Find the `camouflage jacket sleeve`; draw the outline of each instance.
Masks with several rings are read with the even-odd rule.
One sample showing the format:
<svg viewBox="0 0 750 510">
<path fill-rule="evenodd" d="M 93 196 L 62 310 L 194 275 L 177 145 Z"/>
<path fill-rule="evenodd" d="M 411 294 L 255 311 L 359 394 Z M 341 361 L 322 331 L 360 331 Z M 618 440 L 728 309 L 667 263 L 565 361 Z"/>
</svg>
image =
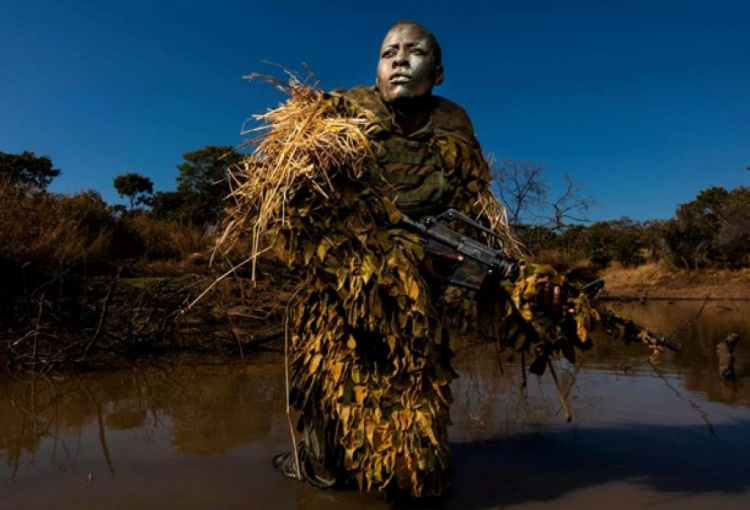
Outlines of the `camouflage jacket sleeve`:
<svg viewBox="0 0 750 510">
<path fill-rule="evenodd" d="M 502 347 L 517 352 L 531 352 L 537 360 L 531 366 L 533 371 L 540 373 L 544 371 L 548 357 L 553 354 L 562 354 L 571 360 L 575 358 L 575 348 L 587 348 L 591 345 L 590 332 L 600 317 L 583 295 L 572 298 L 562 306 L 564 312 L 562 316 L 557 317 L 541 303 L 538 294 L 539 288 L 549 282 L 554 285 L 565 285 L 565 277 L 558 274 L 549 266 L 523 262 L 521 266 L 521 275 L 515 283 L 507 282 L 492 292 L 464 293 L 463 300 L 454 300 L 453 305 L 463 321 L 470 320 L 474 313 L 478 334 L 499 342 Z M 490 227 L 494 227 L 491 209 L 499 206 L 489 188 L 490 176 L 488 166 L 472 132 L 463 131 L 458 133 L 447 133 L 437 137 L 447 167 L 456 169 L 452 179 L 454 193 L 450 206 Z M 506 237 L 503 243 L 509 256 L 520 256 L 511 238 Z M 501 236 L 507 233 L 500 230 Z"/>
</svg>

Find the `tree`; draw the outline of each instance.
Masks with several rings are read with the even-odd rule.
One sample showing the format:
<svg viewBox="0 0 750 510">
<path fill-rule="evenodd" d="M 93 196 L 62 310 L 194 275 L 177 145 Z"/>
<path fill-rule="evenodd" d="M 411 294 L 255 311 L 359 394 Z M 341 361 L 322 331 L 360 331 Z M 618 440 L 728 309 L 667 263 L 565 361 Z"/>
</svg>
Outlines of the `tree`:
<svg viewBox="0 0 750 510">
<path fill-rule="evenodd" d="M 524 218 L 528 223 L 535 214 L 532 210 L 540 208 L 545 201 L 547 194 L 547 184 L 544 180 L 543 175 L 545 168 L 543 164 L 508 160 L 501 163 L 492 163 L 490 171 L 501 201 L 505 207 L 508 215 L 508 223 L 514 228 L 519 226 Z"/>
<path fill-rule="evenodd" d="M 114 186 L 116 190 L 121 197 L 128 197 L 130 202 L 130 209 L 133 210 L 136 204 L 147 204 L 149 200 L 149 195 L 153 194 L 153 183 L 150 178 L 137 173 L 126 173 L 114 178 Z"/>
<path fill-rule="evenodd" d="M 25 151 L 20 154 L 8 154 L 0 151 L 0 179 L 6 180 L 20 189 L 24 191 L 32 191 L 39 192 L 44 191 L 54 178 L 60 175 L 60 170 L 53 168 L 53 164 L 51 160 L 48 156 L 37 156 L 32 152 Z"/>
<path fill-rule="evenodd" d="M 644 227 L 640 222 L 634 221 L 627 217 L 623 217 L 617 220 L 601 221 L 587 227 L 582 225 L 573 225 L 565 229 L 558 238 L 558 248 L 575 257 L 587 258 L 596 268 L 605 268 L 612 260 L 627 266 L 635 266 L 644 262 L 642 252 L 647 246 L 643 233 Z"/>
<path fill-rule="evenodd" d="M 668 229 L 669 220 L 648 220 L 643 223 L 642 239 L 650 257 L 653 261 L 664 259 L 668 254 L 668 249 L 666 241 L 666 233 Z"/>
<path fill-rule="evenodd" d="M 642 223 L 631 219 L 627 217 L 623 217 L 618 220 L 611 220 L 607 222 L 613 234 L 613 239 L 610 251 L 612 255 L 612 259 L 626 266 L 636 266 L 645 263 L 643 252 L 648 246 L 643 233 L 644 227 Z"/>
<path fill-rule="evenodd" d="M 724 265 L 730 267 L 746 267 L 750 261 L 750 187 L 739 187 L 730 191 L 721 207 L 719 214 L 721 222 L 719 230 L 715 235 L 715 246 L 719 256 L 719 261 Z"/>
<path fill-rule="evenodd" d="M 581 195 L 580 186 L 565 173 L 565 189 L 559 196 L 550 196 L 549 186 L 544 177 L 545 168 L 544 164 L 509 160 L 498 164 L 491 164 L 491 174 L 501 201 L 506 208 L 509 224 L 516 229 L 523 223 L 546 227 L 555 232 L 561 232 L 572 222 L 587 222 L 585 216 L 589 208 L 596 204 L 593 199 Z"/>
<path fill-rule="evenodd" d="M 194 202 L 198 194 L 190 193 L 181 193 L 176 191 L 156 192 L 151 200 L 151 214 L 158 218 L 182 223 L 188 221 L 192 222 L 199 208 Z"/>
<path fill-rule="evenodd" d="M 568 174 L 564 174 L 564 178 L 566 187 L 564 192 L 560 194 L 557 198 L 544 204 L 543 207 L 547 211 L 540 215 L 547 220 L 547 224 L 554 232 L 560 232 L 564 230 L 571 221 L 578 222 L 584 222 L 588 221 L 585 217 L 590 207 L 596 204 L 595 200 L 589 197 L 585 197 L 580 194 L 580 185 L 572 181 Z"/>
<path fill-rule="evenodd" d="M 177 167 L 180 173 L 177 179 L 177 192 L 182 195 L 183 217 L 187 217 L 195 224 L 201 224 L 218 221 L 222 217 L 224 206 L 224 200 L 229 192 L 227 173 L 227 168 L 241 161 L 243 156 L 235 151 L 229 146 L 207 146 L 202 149 L 184 154 L 184 162 Z M 174 197 L 164 197 L 170 199 Z"/>
<path fill-rule="evenodd" d="M 73 195 L 59 195 L 57 199 L 62 208 L 71 218 L 75 218 L 80 232 L 86 234 L 90 240 L 94 240 L 97 236 L 102 234 L 112 227 L 114 220 L 109 207 L 98 191 L 92 190 L 85 190 Z"/>
<path fill-rule="evenodd" d="M 748 265 L 750 253 L 750 188 L 742 187 L 729 191 L 722 187 L 713 187 L 700 192 L 695 200 L 681 205 L 678 209 L 675 218 L 667 222 L 665 230 L 665 243 L 672 262 L 679 266 L 696 268 L 702 266 L 720 265 L 726 267 L 742 267 Z"/>
</svg>

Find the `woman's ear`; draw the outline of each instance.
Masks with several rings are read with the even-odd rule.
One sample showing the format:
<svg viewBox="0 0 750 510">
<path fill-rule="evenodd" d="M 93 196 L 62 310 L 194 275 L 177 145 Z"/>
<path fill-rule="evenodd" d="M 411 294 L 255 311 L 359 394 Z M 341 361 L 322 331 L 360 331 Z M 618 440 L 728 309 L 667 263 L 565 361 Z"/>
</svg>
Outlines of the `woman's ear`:
<svg viewBox="0 0 750 510">
<path fill-rule="evenodd" d="M 435 79 L 434 83 L 436 86 L 442 84 L 444 80 L 444 69 L 442 65 L 438 65 L 435 69 Z"/>
</svg>

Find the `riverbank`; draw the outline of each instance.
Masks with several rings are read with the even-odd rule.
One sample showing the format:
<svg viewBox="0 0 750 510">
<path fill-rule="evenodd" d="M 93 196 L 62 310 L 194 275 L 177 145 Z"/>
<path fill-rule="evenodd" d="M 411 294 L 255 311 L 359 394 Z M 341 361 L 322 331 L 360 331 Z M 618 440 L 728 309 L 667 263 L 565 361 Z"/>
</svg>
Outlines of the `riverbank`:
<svg viewBox="0 0 750 510">
<path fill-rule="evenodd" d="M 191 266 L 192 272 L 158 276 L 85 276 L 72 274 L 34 283 L 31 291 L 0 295 L 0 352 L 16 367 L 30 366 L 43 370 L 62 367 L 87 368 L 119 365 L 120 361 L 146 355 L 186 350 L 208 353 L 230 353 L 241 357 L 257 350 L 277 347 L 283 333 L 283 316 L 284 308 L 298 281 L 290 277 L 277 262 L 262 260 L 258 282 L 254 285 L 247 275 L 237 275 L 212 287 L 217 274 L 205 267 Z M 611 267 L 599 274 L 607 281 L 604 298 L 626 300 L 684 300 L 691 299 L 750 300 L 750 269 L 734 270 L 667 271 L 655 263 L 634 268 Z M 210 287 L 210 291 L 192 307 L 187 306 Z"/>
<path fill-rule="evenodd" d="M 657 263 L 653 263 L 627 269 L 617 265 L 609 267 L 600 274 L 606 282 L 604 297 L 612 299 L 702 299 L 706 298 L 728 300 L 750 300 L 750 269 L 743 269 L 735 271 L 714 269 L 686 270 L 666 270 Z"/>
<path fill-rule="evenodd" d="M 73 271 L 56 276 L 28 273 L 34 282 L 30 290 L 0 291 L 0 362 L 18 368 L 30 367 L 44 372 L 60 368 L 86 369 L 113 368 L 138 357 L 182 351 L 216 354 L 226 353 L 241 356 L 266 348 L 282 337 L 284 308 L 297 282 L 280 270 L 278 264 L 264 260 L 259 264 L 257 285 L 252 282 L 248 274 L 237 274 L 217 282 L 220 273 L 207 267 L 195 266 L 181 274 L 146 274 L 122 276 L 132 271 L 123 269 L 112 275 L 86 276 Z"/>
</svg>

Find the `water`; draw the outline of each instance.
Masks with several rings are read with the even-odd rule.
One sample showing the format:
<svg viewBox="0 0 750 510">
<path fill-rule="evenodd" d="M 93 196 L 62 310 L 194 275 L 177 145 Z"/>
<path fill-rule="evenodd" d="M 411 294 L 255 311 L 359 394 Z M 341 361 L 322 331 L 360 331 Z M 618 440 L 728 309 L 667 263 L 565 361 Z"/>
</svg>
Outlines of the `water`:
<svg viewBox="0 0 750 510">
<path fill-rule="evenodd" d="M 524 394 L 518 361 L 504 359 L 502 372 L 492 345 L 471 345 L 465 338 L 457 341 L 456 366 L 461 376 L 454 382 L 451 435 L 455 485 L 443 501 L 442 508 L 578 508 L 583 506 L 680 508 L 749 508 L 750 500 L 750 302 L 710 303 L 695 319 L 703 302 L 652 303 L 619 305 L 623 312 L 650 328 L 668 332 L 684 325 L 674 336 L 684 344 L 681 354 L 664 353 L 651 365 L 648 350 L 603 339 L 586 357 L 582 370 L 562 362 L 557 372 L 566 389 L 576 376 L 568 397 L 574 421 L 566 423 L 551 377 L 530 377 Z M 289 432 L 284 406 L 284 369 L 280 353 L 267 353 L 245 363 L 177 357 L 118 371 L 42 377 L 38 375 L 0 375 L 0 508 L 311 508 L 388 508 L 376 494 L 318 491 L 280 476 L 269 465 L 273 455 L 290 447 Z M 735 330 L 743 336 L 736 350 L 738 380 L 730 384 L 719 379 L 713 344 Z"/>
</svg>

